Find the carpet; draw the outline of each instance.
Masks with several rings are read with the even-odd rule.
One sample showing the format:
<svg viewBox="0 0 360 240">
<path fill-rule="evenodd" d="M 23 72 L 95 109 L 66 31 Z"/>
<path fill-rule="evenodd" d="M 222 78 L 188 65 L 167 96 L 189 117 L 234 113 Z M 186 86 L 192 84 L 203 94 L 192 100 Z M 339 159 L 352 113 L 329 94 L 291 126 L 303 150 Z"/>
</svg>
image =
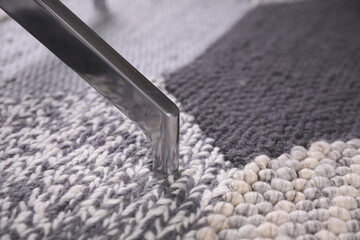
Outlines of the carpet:
<svg viewBox="0 0 360 240">
<path fill-rule="evenodd" d="M 217 1 L 184 1 L 173 3 L 153 1 L 135 3 L 110 0 L 111 18 L 104 18 L 84 1 L 65 1 L 67 5 L 142 72 L 180 107 L 180 165 L 178 174 L 162 177 L 151 171 L 152 158 L 149 144 L 144 135 L 134 124 L 11 20 L 0 21 L 1 43 L 0 58 L 0 239 L 231 239 L 360 239 L 360 141 L 359 137 L 360 91 L 359 75 L 360 5 L 358 1 L 323 0 L 281 2 Z"/>
</svg>

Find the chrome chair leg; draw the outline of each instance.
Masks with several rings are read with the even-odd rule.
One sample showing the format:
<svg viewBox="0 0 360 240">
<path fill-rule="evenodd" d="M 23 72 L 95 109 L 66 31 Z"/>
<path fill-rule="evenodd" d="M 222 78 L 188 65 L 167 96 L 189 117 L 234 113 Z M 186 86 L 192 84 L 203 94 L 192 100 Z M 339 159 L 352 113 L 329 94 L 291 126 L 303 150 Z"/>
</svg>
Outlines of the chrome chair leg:
<svg viewBox="0 0 360 240">
<path fill-rule="evenodd" d="M 171 174 L 178 169 L 179 119 L 179 110 L 177 106 L 102 39 L 65 6 L 58 0 L 0 0 L 0 6 L 5 12 L 22 26 L 66 64 L 76 72 L 103 96 L 109 100 L 128 117 L 136 123 L 144 132 L 152 144 L 154 157 L 153 167 L 155 171 Z"/>
</svg>

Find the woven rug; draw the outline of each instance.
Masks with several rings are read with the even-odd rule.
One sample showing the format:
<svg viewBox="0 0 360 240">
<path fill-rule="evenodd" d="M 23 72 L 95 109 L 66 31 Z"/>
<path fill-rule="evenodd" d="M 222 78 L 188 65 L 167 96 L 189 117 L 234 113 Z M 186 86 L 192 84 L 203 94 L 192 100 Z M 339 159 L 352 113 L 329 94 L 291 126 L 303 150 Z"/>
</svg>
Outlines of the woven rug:
<svg viewBox="0 0 360 240">
<path fill-rule="evenodd" d="M 180 150 L 180 165 L 178 174 L 162 177 L 151 171 L 152 158 L 149 143 L 142 132 L 127 118 L 42 46 L 11 19 L 1 19 L 0 24 L 0 168 L 0 239 L 197 239 L 360 239 L 360 114 L 360 2 L 356 0 L 263 1 L 211 0 L 166 2 L 153 0 L 137 2 L 109 0 L 110 16 L 105 18 L 86 0 L 64 2 L 177 104 L 181 109 Z"/>
</svg>

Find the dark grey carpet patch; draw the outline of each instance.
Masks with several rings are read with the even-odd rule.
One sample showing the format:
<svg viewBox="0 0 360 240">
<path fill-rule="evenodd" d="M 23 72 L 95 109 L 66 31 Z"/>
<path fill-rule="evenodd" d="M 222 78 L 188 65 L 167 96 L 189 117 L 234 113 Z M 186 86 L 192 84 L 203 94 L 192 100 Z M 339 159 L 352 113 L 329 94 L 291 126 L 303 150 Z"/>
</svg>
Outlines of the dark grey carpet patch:
<svg viewBox="0 0 360 240">
<path fill-rule="evenodd" d="M 311 1 L 258 7 L 247 15 L 224 36 L 190 65 L 168 76 L 167 89 L 182 102 L 182 109 L 194 115 L 197 122 L 207 135 L 215 139 L 215 144 L 221 148 L 226 158 L 237 165 L 241 165 L 252 159 L 255 155 L 264 154 L 275 157 L 295 145 L 307 145 L 311 140 L 324 139 L 331 141 L 337 139 L 347 139 L 360 136 L 360 1 L 356 0 L 348 1 L 333 0 L 329 1 Z"/>
</svg>

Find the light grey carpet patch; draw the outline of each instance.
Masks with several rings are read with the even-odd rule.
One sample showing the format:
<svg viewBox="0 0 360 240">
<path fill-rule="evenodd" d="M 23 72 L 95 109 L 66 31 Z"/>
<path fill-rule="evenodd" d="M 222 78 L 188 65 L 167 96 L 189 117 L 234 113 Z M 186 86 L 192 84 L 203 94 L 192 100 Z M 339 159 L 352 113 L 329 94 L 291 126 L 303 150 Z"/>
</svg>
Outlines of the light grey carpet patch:
<svg viewBox="0 0 360 240">
<path fill-rule="evenodd" d="M 20 101 L 0 98 L 3 104 L 0 109 L 1 122 L 0 145 L 0 231 L 1 239 L 73 238 L 82 239 L 94 238 L 133 239 L 174 239 L 185 234 L 198 219 L 211 198 L 210 190 L 216 186 L 216 175 L 220 169 L 227 169 L 222 156 L 212 145 L 213 141 L 204 137 L 199 128 L 187 114 L 182 114 L 181 125 L 180 170 L 176 176 L 172 175 L 166 178 L 151 171 L 152 158 L 149 151 L 150 147 L 143 133 L 129 120 L 94 91 L 81 94 L 56 94 L 42 98 L 29 96 Z"/>
<path fill-rule="evenodd" d="M 192 1 L 188 0 L 172 2 L 154 0 L 137 2 L 112 0 L 107 1 L 110 11 L 109 17 L 105 17 L 102 13 L 96 10 L 91 2 L 86 0 L 72 1 L 68 0 L 64 3 L 88 24 L 114 48 L 147 77 L 158 77 L 166 72 L 172 71 L 188 63 L 201 53 L 214 41 L 230 28 L 250 7 L 249 1 L 226 0 L 222 1 L 210 0 Z M 0 32 L 5 34 L 0 34 L 0 41 L 2 45 L 0 49 L 0 94 L 7 96 L 17 97 L 26 93 L 41 94 L 59 91 L 79 91 L 90 88 L 85 82 L 16 23 L 12 20 L 0 22 Z"/>
</svg>

